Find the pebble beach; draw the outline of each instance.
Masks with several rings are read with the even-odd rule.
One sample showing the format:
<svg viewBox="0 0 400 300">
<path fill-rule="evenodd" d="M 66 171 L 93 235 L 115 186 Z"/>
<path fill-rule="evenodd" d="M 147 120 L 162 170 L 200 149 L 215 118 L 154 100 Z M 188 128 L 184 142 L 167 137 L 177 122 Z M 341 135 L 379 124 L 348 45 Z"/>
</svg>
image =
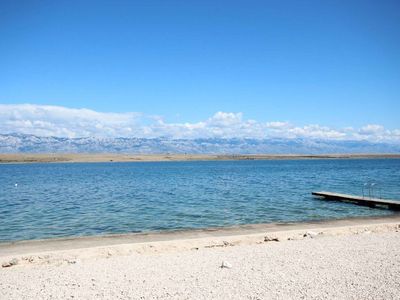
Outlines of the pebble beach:
<svg viewBox="0 0 400 300">
<path fill-rule="evenodd" d="M 271 230 L 239 231 L 224 235 L 224 232 L 207 236 L 187 236 L 183 239 L 175 238 L 129 242 L 107 245 L 96 243 L 91 247 L 83 243 L 68 247 L 64 244 L 57 248 L 47 247 L 44 241 L 42 249 L 29 247 L 29 243 L 2 245 L 0 249 L 0 260 L 4 266 L 0 270 L 0 299 L 228 299 L 399 299 L 400 292 L 400 216 L 387 219 L 363 220 L 349 224 L 345 222 L 324 223 Z"/>
</svg>

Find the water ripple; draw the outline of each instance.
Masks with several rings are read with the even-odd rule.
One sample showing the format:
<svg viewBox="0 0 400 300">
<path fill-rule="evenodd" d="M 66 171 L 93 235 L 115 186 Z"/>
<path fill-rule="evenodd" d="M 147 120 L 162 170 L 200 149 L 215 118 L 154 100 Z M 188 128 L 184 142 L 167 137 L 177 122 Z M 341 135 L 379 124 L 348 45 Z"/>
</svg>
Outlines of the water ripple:
<svg viewBox="0 0 400 300">
<path fill-rule="evenodd" d="M 249 223 L 286 222 L 333 218 L 390 214 L 390 211 L 357 206 L 350 204 L 316 200 L 309 195 L 314 190 L 326 190 L 361 195 L 363 183 L 373 181 L 378 183 L 375 193 L 383 197 L 400 199 L 400 159 L 374 160 L 304 160 L 257 161 L 195 162 L 121 163 L 71 164 L 30 164 L 0 165 L 0 241 L 103 234 L 108 233 L 120 233 L 236 225 Z"/>
</svg>

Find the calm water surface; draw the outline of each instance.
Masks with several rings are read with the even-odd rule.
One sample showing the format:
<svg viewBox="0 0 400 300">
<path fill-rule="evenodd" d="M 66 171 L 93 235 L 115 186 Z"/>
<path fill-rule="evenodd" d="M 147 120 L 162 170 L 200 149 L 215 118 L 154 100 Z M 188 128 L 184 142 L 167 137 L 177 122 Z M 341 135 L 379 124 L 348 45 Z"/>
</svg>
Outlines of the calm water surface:
<svg viewBox="0 0 400 300">
<path fill-rule="evenodd" d="M 375 194 L 385 198 L 400 199 L 400 159 L 355 160 L 302 160 L 254 161 L 184 162 L 124 163 L 6 164 L 0 165 L 0 241 L 18 240 L 72 236 L 164 230 L 257 223 L 298 221 L 392 214 L 389 210 L 367 208 L 345 203 L 316 200 L 311 195 L 311 191 L 324 190 L 362 195 L 363 183 L 372 181 L 378 183 Z"/>
</svg>

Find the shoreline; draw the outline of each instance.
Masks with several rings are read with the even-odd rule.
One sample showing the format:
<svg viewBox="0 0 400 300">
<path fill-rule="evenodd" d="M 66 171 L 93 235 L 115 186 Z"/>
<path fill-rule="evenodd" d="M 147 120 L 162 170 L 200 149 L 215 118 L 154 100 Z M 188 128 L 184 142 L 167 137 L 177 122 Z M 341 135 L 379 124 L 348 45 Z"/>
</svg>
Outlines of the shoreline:
<svg viewBox="0 0 400 300">
<path fill-rule="evenodd" d="M 253 160 L 304 160 L 327 159 L 400 159 L 400 154 L 386 154 L 382 153 L 374 154 L 324 154 L 320 155 L 306 154 L 302 155 L 298 154 L 257 154 L 241 155 L 219 154 L 133 154 L 89 153 L 76 154 L 70 153 L 59 154 L 53 153 L 42 153 L 38 154 L 30 153 L 16 153 L 12 154 L 0 154 L 0 164 L 25 163 L 89 163 L 112 162 L 147 162 L 188 161 L 230 161 Z"/>
<path fill-rule="evenodd" d="M 32 253 L 67 251 L 78 251 L 85 249 L 108 247 L 118 247 L 122 245 L 146 245 L 156 243 L 169 243 L 173 244 L 181 242 L 200 240 L 204 240 L 209 242 L 215 239 L 223 239 L 245 240 L 251 237 L 257 237 L 268 234 L 281 235 L 285 236 L 292 233 L 301 232 L 305 232 L 308 230 L 329 230 L 337 228 L 345 228 L 369 226 L 378 226 L 382 224 L 400 224 L 400 213 L 395 213 L 385 216 L 357 217 L 338 219 L 293 222 L 287 223 L 271 223 L 251 224 L 223 227 L 215 227 L 200 229 L 191 229 L 160 231 L 143 232 L 139 233 L 110 234 L 87 236 L 79 236 L 55 238 L 27 240 L 0 242 L 0 258 L 18 255 L 26 255 Z"/>
<path fill-rule="evenodd" d="M 104 243 L 94 243 L 86 239 L 87 243 L 74 247 L 75 240 L 55 241 L 59 248 L 44 247 L 43 241 L 38 241 L 39 248 L 23 248 L 21 243 L 6 255 L 0 255 L 0 299 L 203 299 L 397 299 L 400 292 L 399 276 L 400 270 L 400 257 L 397 252 L 400 247 L 400 215 L 390 217 L 336 220 L 328 222 L 311 222 L 307 224 L 274 224 L 269 227 L 255 226 L 232 228 L 204 233 L 179 234 L 147 237 L 141 240 L 120 239 L 119 237 L 106 238 Z"/>
</svg>

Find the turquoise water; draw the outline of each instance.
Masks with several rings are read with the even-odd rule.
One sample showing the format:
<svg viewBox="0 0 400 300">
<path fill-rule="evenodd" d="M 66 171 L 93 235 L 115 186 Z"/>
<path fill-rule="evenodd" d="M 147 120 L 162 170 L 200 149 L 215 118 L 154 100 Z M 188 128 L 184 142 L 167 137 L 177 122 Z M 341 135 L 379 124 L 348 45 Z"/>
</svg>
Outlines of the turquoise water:
<svg viewBox="0 0 400 300">
<path fill-rule="evenodd" d="M 255 223 L 299 221 L 392 214 L 389 210 L 367 208 L 350 204 L 317 200 L 311 196 L 311 191 L 324 190 L 362 195 L 363 182 L 373 181 L 378 183 L 375 194 L 387 198 L 400 199 L 400 159 L 383 159 L 379 160 L 300 160 L 254 161 L 111 163 L 0 164 L 0 241 L 21 240 L 73 236 L 211 227 Z"/>
</svg>

